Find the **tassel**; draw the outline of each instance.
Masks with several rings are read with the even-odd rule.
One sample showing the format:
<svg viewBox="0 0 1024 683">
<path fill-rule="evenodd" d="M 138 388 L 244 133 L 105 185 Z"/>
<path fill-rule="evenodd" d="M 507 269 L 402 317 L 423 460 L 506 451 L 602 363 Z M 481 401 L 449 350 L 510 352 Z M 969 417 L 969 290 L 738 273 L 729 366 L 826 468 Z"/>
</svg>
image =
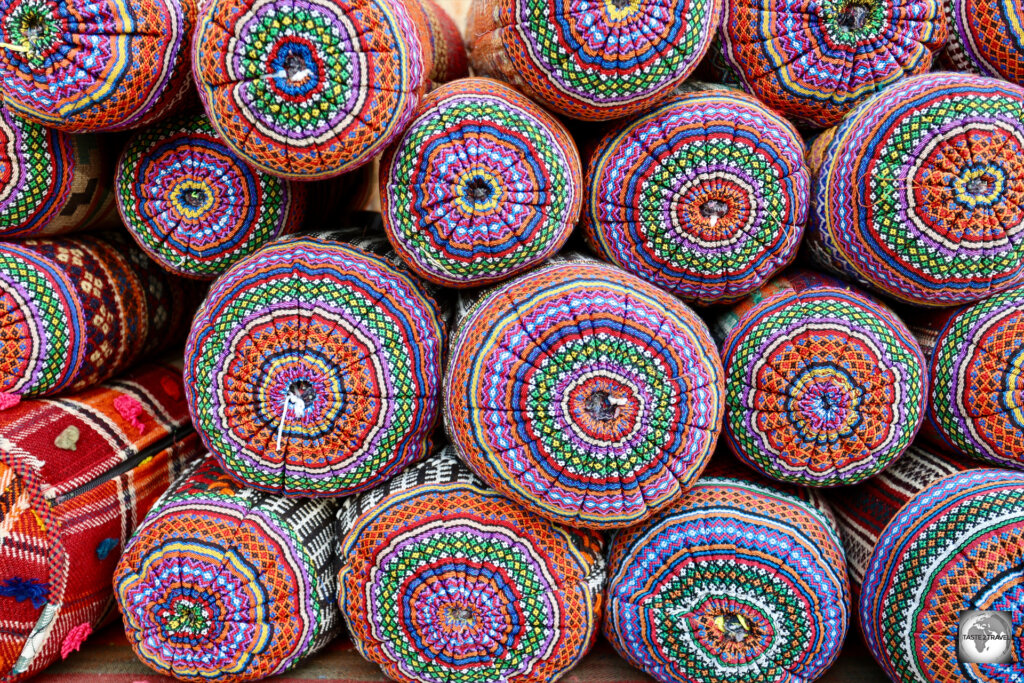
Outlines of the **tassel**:
<svg viewBox="0 0 1024 683">
<path fill-rule="evenodd" d="M 66 659 L 72 652 L 78 651 L 86 639 L 92 632 L 92 627 L 87 621 L 74 627 L 69 631 L 61 646 L 61 653 L 62 659 Z"/>
<path fill-rule="evenodd" d="M 35 579 L 23 579 L 19 577 L 11 577 L 0 584 L 0 596 L 12 597 L 18 602 L 29 600 L 34 608 L 39 609 L 45 605 L 48 597 L 48 586 Z"/>
<path fill-rule="evenodd" d="M 140 418 L 143 414 L 143 409 L 137 400 L 130 396 L 126 395 L 121 395 L 114 400 L 113 405 L 120 415 L 141 433 L 145 432 L 145 425 Z"/>
</svg>

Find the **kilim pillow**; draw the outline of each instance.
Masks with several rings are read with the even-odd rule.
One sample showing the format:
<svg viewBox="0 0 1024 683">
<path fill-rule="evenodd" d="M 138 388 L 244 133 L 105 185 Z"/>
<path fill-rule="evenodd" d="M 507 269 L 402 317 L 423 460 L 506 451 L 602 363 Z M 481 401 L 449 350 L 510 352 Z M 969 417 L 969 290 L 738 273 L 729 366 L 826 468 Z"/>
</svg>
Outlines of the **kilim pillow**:
<svg viewBox="0 0 1024 683">
<path fill-rule="evenodd" d="M 445 386 L 445 421 L 448 432 L 461 457 L 490 485 L 533 511 L 568 525 L 608 529 L 634 525 L 677 499 L 700 475 L 715 445 L 721 425 L 724 391 L 722 366 L 706 326 L 686 305 L 665 292 L 611 265 L 581 259 L 555 261 L 490 291 L 468 309 L 453 336 Z"/>
<path fill-rule="evenodd" d="M 979 2 L 975 0 L 943 0 L 949 31 L 949 41 L 944 54 L 946 58 L 957 71 L 971 71 L 985 76 L 1003 79 L 1024 86 L 1024 4 L 1019 0 L 997 0 L 990 2 Z"/>
<path fill-rule="evenodd" d="M 572 531 L 556 525 L 487 488 L 449 450 L 411 467 L 382 486 L 346 501 L 339 512 L 342 563 L 339 578 L 339 602 L 356 646 L 366 658 L 380 665 L 387 676 L 402 683 L 538 683 L 554 681 L 580 661 L 592 644 L 600 619 L 605 570 L 601 537 L 594 532 Z"/>
<path fill-rule="evenodd" d="M 90 633 L 108 620 L 114 606 L 111 579 L 122 548 L 152 504 L 192 459 L 199 457 L 201 444 L 191 427 L 179 367 L 143 365 L 119 378 L 80 393 L 55 400 L 46 399 L 28 400 L 0 414 L 0 635 L 0 675 L 6 682 L 30 676 L 75 650 Z"/>
<path fill-rule="evenodd" d="M 468 76 L 468 59 L 464 42 L 459 28 L 445 10 L 433 0 L 403 0 L 404 5 L 416 27 L 424 58 L 424 71 L 429 80 L 436 83 L 442 83 Z"/>
<path fill-rule="evenodd" d="M 141 660 L 156 671 L 185 681 L 256 681 L 286 671 L 333 639 L 341 623 L 335 602 L 337 566 L 334 501 L 289 498 L 245 488 L 219 469 L 212 458 L 206 458 L 173 485 L 155 505 L 130 541 L 115 571 L 114 585 L 128 640 Z"/>
</svg>

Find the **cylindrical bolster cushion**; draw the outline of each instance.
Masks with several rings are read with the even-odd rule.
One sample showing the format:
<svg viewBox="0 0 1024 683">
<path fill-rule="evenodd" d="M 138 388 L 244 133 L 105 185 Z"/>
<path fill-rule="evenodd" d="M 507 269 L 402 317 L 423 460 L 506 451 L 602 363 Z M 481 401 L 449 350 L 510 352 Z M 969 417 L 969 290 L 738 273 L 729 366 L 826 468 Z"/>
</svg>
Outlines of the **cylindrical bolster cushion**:
<svg viewBox="0 0 1024 683">
<path fill-rule="evenodd" d="M 747 479 L 715 476 L 702 478 L 680 501 L 638 526 L 617 534 L 611 548 L 604 634 L 626 659 L 663 683 L 715 683 L 813 681 L 829 668 L 838 655 L 849 625 L 850 597 L 843 550 L 831 515 L 790 492 Z"/>
<path fill-rule="evenodd" d="M 116 222 L 116 209 L 111 191 L 114 159 L 105 148 L 111 142 L 88 135 L 72 135 L 14 116 L 6 107 L 0 106 L 0 167 L 4 171 L 0 176 L 0 238 L 6 239 L 33 236 L 51 236 L 99 226 L 110 227 Z"/>
<path fill-rule="evenodd" d="M 73 132 L 121 130 L 147 125 L 182 103 L 190 90 L 189 67 L 190 46 L 196 17 L 196 0 L 147 0 L 143 2 L 122 2 L 115 0 L 63 0 L 57 4 L 39 0 L 0 0 L 0 40 L 7 44 L 0 52 L 0 85 L 4 95 L 4 106 L 21 116 L 50 127 Z"/>
<path fill-rule="evenodd" d="M 188 282 L 172 277 L 154 263 L 125 235 L 115 232 L 79 237 L 0 243 L 0 393 L 19 396 L 38 396 L 86 388 L 112 376 L 182 338 L 198 300 L 198 289 Z"/>
<path fill-rule="evenodd" d="M 162 365 L 144 365 L 110 382 L 58 400 L 43 399 L 27 400 L 4 412 L 0 451 L 0 496 L 5 501 L 0 517 L 0 607 L 5 625 L 0 634 L 0 675 L 6 682 L 32 676 L 75 649 L 110 617 L 113 594 L 111 579 L 123 545 L 158 497 L 200 453 L 201 443 L 191 427 L 179 368 Z"/>
<path fill-rule="evenodd" d="M 562 523 L 594 528 L 618 528 L 637 523 L 678 498 L 700 475 L 716 443 L 722 420 L 724 387 L 721 363 L 706 326 L 687 306 L 668 294 L 612 266 L 589 260 L 556 261 L 491 291 L 468 310 L 453 337 L 446 380 L 445 420 L 448 432 L 459 453 L 488 484 L 535 511 Z"/>
<path fill-rule="evenodd" d="M 387 677 L 402 683 L 545 683 L 554 681 L 574 666 L 590 648 L 599 625 L 605 570 L 599 534 L 567 530 L 529 511 L 486 487 L 449 450 L 414 466 L 381 487 L 346 501 L 339 514 L 342 567 L 339 576 L 339 602 L 356 646 L 364 656 L 380 665 Z"/>
<path fill-rule="evenodd" d="M 1020 257 L 1024 212 L 1024 89 L 1004 82 L 964 74 L 936 73 L 908 78 L 866 101 L 831 133 L 821 137 L 811 158 L 820 162 L 812 192 L 816 212 L 807 239 L 819 263 L 858 280 L 890 297 L 920 305 L 947 306 L 971 302 L 1024 282 L 1024 260 Z"/>
<path fill-rule="evenodd" d="M 802 141 L 791 124 L 747 95 L 724 89 L 711 89 L 673 96 L 647 114 L 608 133 L 590 157 L 587 167 L 584 224 L 587 238 L 593 249 L 603 258 L 689 301 L 704 304 L 737 301 L 795 258 L 808 212 L 810 182 Z"/>
<path fill-rule="evenodd" d="M 355 0 L 343 3 L 332 0 L 310 0 L 299 3 L 288 0 L 210 0 L 203 3 L 197 25 L 193 63 L 196 82 L 210 120 L 226 143 L 249 163 L 275 175 L 305 179 L 333 177 L 371 161 L 404 128 L 417 105 L 424 83 L 423 57 L 416 29 L 401 0 Z"/>
<path fill-rule="evenodd" d="M 383 158 L 380 173 L 380 191 L 383 221 L 392 245 L 413 271 L 432 282 L 452 287 L 478 286 L 499 281 L 535 266 L 557 252 L 568 238 L 578 218 L 581 204 L 581 163 L 573 139 L 559 121 L 508 86 L 489 79 L 474 78 L 456 81 L 438 88 L 425 98 L 410 126 Z"/>
<path fill-rule="evenodd" d="M 723 51 L 732 72 L 738 75 L 743 88 L 783 115 L 818 128 L 836 125 L 860 102 L 909 75 L 929 72 L 934 54 L 946 43 L 947 31 L 941 0 L 880 0 L 869 2 L 788 3 L 783 0 L 726 0 L 721 32 Z"/>
<path fill-rule="evenodd" d="M 424 71 L 427 78 L 434 83 L 442 83 L 468 76 L 468 59 L 464 42 L 459 28 L 445 10 L 432 0 L 403 0 L 404 5 L 416 27 L 424 55 Z"/>
<path fill-rule="evenodd" d="M 438 414 L 444 327 L 435 301 L 416 280 L 378 255 L 324 236 L 297 236 L 277 240 L 236 264 L 217 280 L 196 316 L 185 352 L 185 375 L 191 412 L 203 440 L 226 470 L 250 486 L 287 495 L 347 495 L 379 483 L 429 452 L 431 435 Z"/>
<path fill-rule="evenodd" d="M 997 0 L 993 2 L 979 2 L 975 0 L 943 0 L 949 31 L 949 39 L 944 55 L 956 71 L 969 71 L 979 73 L 984 76 L 1002 79 L 1024 86 L 1024 24 L 1021 19 L 1024 15 L 1024 4 L 1019 0 Z"/>
<path fill-rule="evenodd" d="M 114 585 L 128 640 L 141 660 L 156 671 L 185 681 L 256 681 L 283 672 L 321 648 L 335 636 L 341 624 L 336 604 L 336 539 L 333 523 L 336 505 L 332 500 L 290 499 L 242 487 L 207 458 L 178 481 L 157 502 L 127 546 L 115 572 Z"/>
<path fill-rule="evenodd" d="M 924 417 L 927 381 L 924 357 L 914 337 L 902 321 L 884 305 L 833 280 L 821 280 L 813 274 L 798 273 L 778 278 L 726 316 L 725 327 L 731 326 L 721 349 L 727 386 L 725 432 L 729 446 L 744 461 L 774 479 L 812 486 L 849 485 L 875 475 L 903 453 L 917 432 Z"/>
<path fill-rule="evenodd" d="M 467 37 L 470 61 L 476 74 L 496 77 L 510 83 L 555 112 L 581 120 L 608 120 L 640 113 L 664 98 L 691 74 L 707 50 L 719 22 L 721 7 L 720 0 L 667 0 L 663 2 L 593 2 L 589 0 L 471 0 Z"/>
<path fill-rule="evenodd" d="M 304 192 L 302 184 L 267 175 L 250 167 L 220 140 L 212 126 L 202 113 L 180 115 L 135 134 L 123 151 L 116 172 L 117 204 L 124 223 L 146 253 L 168 270 L 188 277 L 212 279 L 274 237 L 297 230 L 303 220 Z"/>
</svg>

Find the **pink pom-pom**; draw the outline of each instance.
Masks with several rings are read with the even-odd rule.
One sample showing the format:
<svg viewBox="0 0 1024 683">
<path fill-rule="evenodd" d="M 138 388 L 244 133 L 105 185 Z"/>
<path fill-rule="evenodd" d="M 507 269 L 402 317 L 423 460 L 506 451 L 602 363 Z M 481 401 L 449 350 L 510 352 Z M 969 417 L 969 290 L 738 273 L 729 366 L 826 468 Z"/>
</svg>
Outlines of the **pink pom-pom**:
<svg viewBox="0 0 1024 683">
<path fill-rule="evenodd" d="M 143 408 L 136 399 L 127 395 L 121 395 L 114 400 L 113 404 L 118 413 L 141 433 L 145 431 L 145 425 L 140 418 L 143 414 Z"/>
<path fill-rule="evenodd" d="M 61 653 L 62 659 L 66 659 L 72 652 L 78 651 L 86 639 L 92 632 L 92 628 L 90 624 L 86 622 L 72 628 L 68 633 L 61 646 Z"/>
<path fill-rule="evenodd" d="M 0 392 L 0 411 L 9 409 L 21 402 L 21 395 L 5 392 Z"/>
</svg>

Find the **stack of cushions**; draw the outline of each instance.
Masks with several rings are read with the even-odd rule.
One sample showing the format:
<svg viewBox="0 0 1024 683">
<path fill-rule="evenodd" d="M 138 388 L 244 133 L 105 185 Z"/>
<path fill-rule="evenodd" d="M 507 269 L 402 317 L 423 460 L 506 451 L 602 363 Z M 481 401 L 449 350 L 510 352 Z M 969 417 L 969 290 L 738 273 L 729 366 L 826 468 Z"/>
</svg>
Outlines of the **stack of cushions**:
<svg viewBox="0 0 1024 683">
<path fill-rule="evenodd" d="M 111 187 L 114 161 L 102 141 L 91 135 L 71 135 L 15 116 L 6 107 L 0 106 L 0 201 L 0 239 L 57 235 L 88 228 L 109 227 L 116 215 Z"/>
<path fill-rule="evenodd" d="M 907 326 L 883 304 L 837 281 L 805 272 L 795 272 L 775 280 L 720 319 L 717 329 L 726 333 L 721 350 L 727 386 L 725 432 L 729 446 L 743 461 L 774 479 L 812 486 L 851 484 L 873 476 L 900 456 L 909 445 L 924 418 L 927 381 L 924 356 Z"/>
<path fill-rule="evenodd" d="M 337 505 L 329 500 L 291 499 L 242 487 L 207 457 L 174 483 L 153 508 L 128 545 L 116 569 L 113 582 L 129 641 L 140 659 L 156 671 L 187 681 L 234 681 L 257 680 L 283 672 L 330 641 L 341 626 L 335 602 L 337 592 L 334 517 Z"/>
<path fill-rule="evenodd" d="M 797 493 L 771 486 L 750 475 L 723 476 L 717 472 L 705 477 L 680 500 L 643 523 L 616 535 L 610 550 L 605 635 L 626 659 L 662 683 L 738 683 L 742 681 L 814 681 L 832 665 L 839 653 L 849 625 L 850 599 L 845 560 L 833 517 L 822 501 L 807 502 Z"/>
<path fill-rule="evenodd" d="M 665 98 L 691 74 L 707 50 L 719 21 L 721 7 L 718 0 L 666 0 L 662 2 L 567 0 L 472 0 L 467 30 L 467 46 L 474 73 L 504 80 L 556 113 L 583 120 L 609 120 L 643 112 Z"/>
<path fill-rule="evenodd" d="M 175 117 L 137 133 L 123 150 L 116 172 L 117 204 L 122 219 L 135 239 L 148 255 L 172 273 L 202 279 L 212 279 L 274 237 L 296 231 L 301 224 L 304 212 L 304 190 L 302 185 L 265 174 L 248 166 L 223 143 L 203 113 L 194 113 Z"/>
<path fill-rule="evenodd" d="M 1024 469 L 1024 396 L 1021 381 L 1021 365 L 1024 360 L 1024 287 L 1017 287 L 974 304 L 915 316 L 910 323 L 929 361 L 930 389 L 927 417 L 922 435 L 941 447 L 986 461 L 999 466 Z"/>
<path fill-rule="evenodd" d="M 448 449 L 407 470 L 383 486 L 346 501 L 339 512 L 340 559 L 339 602 L 355 644 L 365 657 L 381 666 L 386 676 L 401 683 L 526 683 L 554 681 L 574 666 L 591 647 L 600 619 L 605 570 L 601 537 L 598 533 L 565 529 L 508 500 L 483 484 Z"/>
<path fill-rule="evenodd" d="M 374 486 L 430 452 L 431 436 L 439 410 L 441 365 L 445 325 L 435 301 L 419 282 L 381 256 L 325 235 L 281 238 L 234 265 L 215 282 L 196 316 L 186 347 L 185 375 L 190 409 L 204 443 L 226 470 L 253 488 L 288 495 L 346 495 Z"/>
<path fill-rule="evenodd" d="M 0 52 L 0 83 L 5 105 L 18 115 L 47 126 L 71 132 L 123 130 L 147 125 L 178 106 L 190 90 L 189 55 L 196 14 L 196 0 L 152 0 L 130 3 L 113 0 L 63 0 L 57 4 L 40 0 L 0 0 L 0 41 L 6 44 Z"/>
<path fill-rule="evenodd" d="M 998 469 L 966 469 L 961 461 L 915 448 L 903 459 L 877 477 L 856 487 L 837 490 L 830 496 L 851 563 L 851 578 L 859 584 L 859 617 L 869 649 L 895 683 L 926 681 L 941 683 L 1000 680 L 1019 671 L 1019 666 L 963 662 L 957 660 L 957 626 L 962 610 L 1011 611 L 1015 628 L 1019 628 L 1024 578 L 1024 473 Z M 1014 637 L 1012 648 L 1017 663 L 1024 655 L 1021 640 Z"/>
<path fill-rule="evenodd" d="M 880 0 L 864 2 L 841 0 L 796 3 L 779 0 L 726 0 L 721 32 L 724 57 L 744 88 L 773 109 L 800 122 L 817 128 L 837 125 L 848 111 L 864 100 L 909 75 L 929 72 L 935 54 L 946 43 L 947 31 L 941 0 Z"/>
<path fill-rule="evenodd" d="M 425 82 L 424 61 L 416 28 L 401 0 L 356 0 L 344 3 L 322 0 L 297 3 L 290 0 L 210 0 L 202 4 L 194 41 L 193 70 L 206 111 L 218 134 L 249 164 L 278 176 L 305 179 L 334 177 L 368 162 L 405 128 L 419 101 Z"/>
<path fill-rule="evenodd" d="M 552 116 L 510 87 L 496 81 L 476 78 L 460 80 L 441 87 L 426 96 L 408 129 L 382 159 L 380 175 L 380 195 L 384 225 L 394 249 L 416 274 L 430 281 L 451 287 L 477 286 L 504 280 L 543 262 L 563 246 L 579 216 L 581 201 L 581 164 L 575 144 L 566 129 Z"/>
<path fill-rule="evenodd" d="M 943 0 L 949 29 L 949 41 L 944 54 L 955 70 L 975 72 L 988 77 L 999 78 L 1024 86 L 1024 5 L 1018 0 L 995 0 L 991 2 L 978 2 L 974 0 Z"/>
<path fill-rule="evenodd" d="M 557 260 L 485 294 L 466 311 L 451 341 L 445 387 L 445 423 L 460 456 L 491 486 L 530 509 L 564 524 L 600 529 L 619 528 L 638 523 L 678 498 L 699 476 L 712 453 L 721 425 L 724 387 L 722 367 L 707 328 L 689 308 L 670 295 L 610 265 L 588 260 Z"/>
<path fill-rule="evenodd" d="M 978 300 L 1024 282 L 1020 226 L 1024 221 L 1024 89 L 1004 82 L 963 74 L 939 73 L 910 77 L 869 99 L 837 127 L 818 137 L 811 158 L 818 171 L 812 193 L 816 215 L 808 234 L 808 244 L 819 263 L 858 281 L 887 296 L 921 306 L 950 306 Z"/>
<path fill-rule="evenodd" d="M 403 0 L 406 9 L 415 25 L 424 57 L 424 72 L 429 80 L 435 83 L 442 83 L 468 76 L 468 60 L 463 40 L 459 29 L 449 15 L 432 0 Z"/>
<path fill-rule="evenodd" d="M 646 114 L 607 133 L 590 156 L 586 176 L 586 205 L 583 224 L 589 244 L 602 258 L 688 301 L 703 304 L 724 303 L 739 300 L 795 258 L 808 211 L 810 178 L 804 162 L 804 146 L 792 125 L 752 98 L 731 90 L 710 89 L 673 96 Z"/>
<path fill-rule="evenodd" d="M 20 396 L 39 396 L 84 389 L 110 377 L 182 339 L 198 299 L 199 291 L 188 283 L 172 277 L 154 263 L 121 232 L 75 237 L 0 243 L 0 360 L 0 409 L 16 402 Z"/>
<path fill-rule="evenodd" d="M 29 677 L 77 649 L 84 639 L 113 615 L 111 580 L 120 551 L 156 499 L 199 452 L 200 444 L 190 424 L 179 367 L 155 364 L 140 366 L 121 378 L 59 400 L 28 400 L 3 412 L 0 433 L 0 591 L 0 675 L 7 681 Z"/>
</svg>

